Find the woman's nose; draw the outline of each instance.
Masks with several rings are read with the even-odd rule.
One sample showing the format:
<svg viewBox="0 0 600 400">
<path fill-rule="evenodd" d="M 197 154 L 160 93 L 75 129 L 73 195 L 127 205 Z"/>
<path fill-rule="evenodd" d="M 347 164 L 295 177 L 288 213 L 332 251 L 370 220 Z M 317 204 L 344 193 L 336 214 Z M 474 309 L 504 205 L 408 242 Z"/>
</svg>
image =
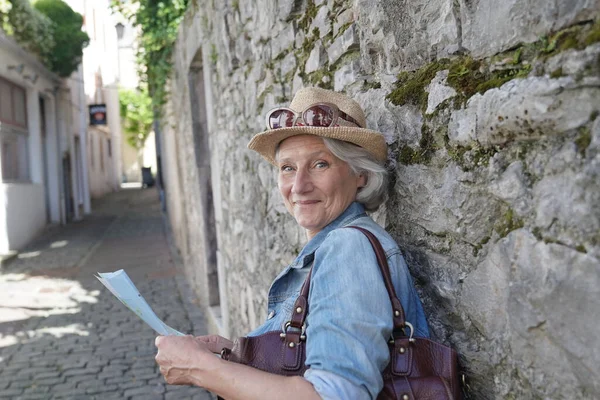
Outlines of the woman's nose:
<svg viewBox="0 0 600 400">
<path fill-rule="evenodd" d="M 308 192 L 312 190 L 313 186 L 310 178 L 310 174 L 302 170 L 298 170 L 295 175 L 292 190 L 292 192 L 296 194 L 300 194 Z"/>
</svg>

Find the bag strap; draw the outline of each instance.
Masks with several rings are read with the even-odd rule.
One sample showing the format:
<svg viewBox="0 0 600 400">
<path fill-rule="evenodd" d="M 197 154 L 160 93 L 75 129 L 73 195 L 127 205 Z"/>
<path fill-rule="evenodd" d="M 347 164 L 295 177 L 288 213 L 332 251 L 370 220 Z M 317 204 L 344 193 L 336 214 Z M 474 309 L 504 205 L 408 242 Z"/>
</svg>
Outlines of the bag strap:
<svg viewBox="0 0 600 400">
<path fill-rule="evenodd" d="M 402 331 L 406 324 L 405 315 L 404 310 L 400 301 L 396 295 L 393 285 L 386 255 L 378 239 L 369 230 L 356 226 L 347 226 L 346 228 L 356 229 L 363 233 L 368 239 L 375 253 L 378 264 L 383 277 L 385 286 L 392 304 L 393 312 L 394 331 Z M 310 287 L 310 282 L 312 274 L 312 266 L 304 282 L 299 295 L 294 305 L 292 316 L 288 325 L 299 330 L 302 330 L 308 311 L 308 298 Z"/>
</svg>

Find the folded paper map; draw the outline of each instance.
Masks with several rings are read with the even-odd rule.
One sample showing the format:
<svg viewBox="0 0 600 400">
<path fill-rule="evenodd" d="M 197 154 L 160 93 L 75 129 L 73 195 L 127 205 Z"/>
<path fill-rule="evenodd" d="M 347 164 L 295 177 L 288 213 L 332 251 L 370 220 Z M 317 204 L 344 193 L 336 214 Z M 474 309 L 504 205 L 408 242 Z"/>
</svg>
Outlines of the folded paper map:
<svg viewBox="0 0 600 400">
<path fill-rule="evenodd" d="M 106 288 L 126 306 L 137 315 L 160 335 L 174 335 L 183 336 L 184 334 L 166 325 L 163 321 L 159 319 L 141 295 L 125 271 L 121 269 L 115 272 L 103 273 L 99 273 L 96 277 Z"/>
</svg>

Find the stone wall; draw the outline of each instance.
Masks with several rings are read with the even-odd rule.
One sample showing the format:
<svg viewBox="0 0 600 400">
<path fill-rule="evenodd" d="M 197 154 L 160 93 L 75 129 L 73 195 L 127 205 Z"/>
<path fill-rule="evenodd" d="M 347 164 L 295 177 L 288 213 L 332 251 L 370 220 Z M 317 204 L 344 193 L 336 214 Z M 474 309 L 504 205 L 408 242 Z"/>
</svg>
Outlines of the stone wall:
<svg viewBox="0 0 600 400">
<path fill-rule="evenodd" d="M 600 377 L 594 369 L 600 360 L 600 340 L 594 330 L 600 327 L 600 82 L 600 0 L 517 1 L 469 0 L 249 0 L 203 1 L 192 2 L 177 43 L 169 104 L 165 107 L 162 140 L 168 211 L 177 245 L 183 254 L 190 279 L 204 302 L 215 330 L 233 336 L 242 335 L 266 318 L 266 295 L 271 280 L 295 255 L 306 240 L 279 200 L 274 169 L 245 148 L 252 135 L 263 129 L 265 111 L 277 105 L 288 104 L 296 89 L 313 84 L 349 93 L 365 108 L 369 127 L 383 132 L 390 146 L 389 163 L 393 176 L 386 205 L 375 215 L 402 247 L 425 305 L 434 337 L 457 348 L 468 374 L 471 398 L 524 399 L 600 398 Z M 211 196 L 215 211 L 205 209 Z M 216 233 L 206 228 L 216 223 Z"/>
</svg>

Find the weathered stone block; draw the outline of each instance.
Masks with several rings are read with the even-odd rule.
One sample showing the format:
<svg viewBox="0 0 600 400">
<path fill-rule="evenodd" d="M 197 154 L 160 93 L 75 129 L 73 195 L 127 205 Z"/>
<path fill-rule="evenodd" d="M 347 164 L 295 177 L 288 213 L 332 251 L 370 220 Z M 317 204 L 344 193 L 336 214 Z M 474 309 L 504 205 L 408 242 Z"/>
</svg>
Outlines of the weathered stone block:
<svg viewBox="0 0 600 400">
<path fill-rule="evenodd" d="M 278 35 L 274 37 L 271 41 L 271 45 L 273 57 L 275 57 L 280 54 L 283 50 L 288 49 L 294 46 L 295 38 L 295 30 L 293 24 L 284 24 L 282 28 Z"/>
<path fill-rule="evenodd" d="M 356 25 L 351 25 L 348 29 L 333 42 L 329 47 L 327 51 L 329 62 L 330 65 L 334 65 L 338 60 L 341 56 L 354 49 L 358 49 L 359 45 L 359 40 Z"/>
<path fill-rule="evenodd" d="M 543 0 L 530 0 L 526 1 L 512 0 L 499 2 L 492 0 L 480 0 L 476 1 L 460 0 L 460 15 L 463 35 L 462 45 L 476 57 L 489 56 L 510 48 L 522 42 L 532 42 L 549 33 L 570 25 L 593 18 L 600 8 L 600 0 L 571 0 L 551 3 Z"/>
<path fill-rule="evenodd" d="M 334 75 L 334 89 L 337 91 L 342 91 L 347 86 L 351 84 L 356 82 L 359 78 L 360 70 L 360 66 L 358 60 L 350 63 L 343 66 L 336 71 Z"/>
<path fill-rule="evenodd" d="M 386 0 L 375 2 L 367 0 L 357 0 L 355 8 L 358 13 L 357 23 L 363 39 L 361 44 L 365 57 L 365 64 L 370 66 L 376 70 L 393 71 L 397 72 L 399 68 L 408 69 L 415 69 L 426 63 L 430 58 L 432 54 L 442 57 L 453 53 L 459 50 L 458 14 L 454 8 L 452 0 L 440 0 L 432 1 L 420 0 L 404 3 L 392 0 Z"/>
<path fill-rule="evenodd" d="M 428 101 L 427 108 L 425 112 L 426 114 L 430 114 L 434 112 L 439 105 L 446 100 L 455 96 L 456 96 L 457 92 L 453 88 L 446 85 L 446 79 L 447 81 L 449 70 L 445 70 L 443 71 L 439 71 L 431 82 L 426 89 L 428 93 Z"/>
<path fill-rule="evenodd" d="M 339 14 L 334 21 L 333 26 L 333 37 L 337 36 L 341 28 L 355 20 L 354 11 L 353 9 L 347 9 Z"/>
<path fill-rule="evenodd" d="M 323 46 L 321 41 L 317 41 L 314 46 L 306 62 L 305 67 L 305 73 L 309 74 L 318 70 L 325 65 L 325 54 Z"/>
<path fill-rule="evenodd" d="M 317 14 L 313 20 L 309 29 L 309 32 L 313 32 L 314 29 L 317 28 L 319 29 L 319 38 L 323 39 L 322 38 L 331 32 L 331 26 L 329 18 L 329 11 L 328 7 L 324 6 L 319 8 Z"/>
<path fill-rule="evenodd" d="M 577 128 L 587 123 L 593 114 L 600 111 L 600 88 L 582 86 L 570 77 L 555 79 L 544 77 L 533 77 L 525 79 L 517 79 L 510 81 L 499 88 L 489 90 L 482 95 L 478 93 L 469 100 L 465 109 L 453 113 L 449 127 L 449 138 L 460 143 L 467 143 L 469 139 L 474 139 L 484 146 L 509 142 L 515 140 L 528 140 L 542 136 L 555 135 Z"/>
<path fill-rule="evenodd" d="M 488 187 L 489 192 L 499 199 L 506 202 L 522 217 L 526 215 L 530 210 L 530 197 L 526 182 L 526 178 L 523 169 L 523 162 L 517 161 L 510 164 L 498 179 L 491 182 Z"/>
</svg>

